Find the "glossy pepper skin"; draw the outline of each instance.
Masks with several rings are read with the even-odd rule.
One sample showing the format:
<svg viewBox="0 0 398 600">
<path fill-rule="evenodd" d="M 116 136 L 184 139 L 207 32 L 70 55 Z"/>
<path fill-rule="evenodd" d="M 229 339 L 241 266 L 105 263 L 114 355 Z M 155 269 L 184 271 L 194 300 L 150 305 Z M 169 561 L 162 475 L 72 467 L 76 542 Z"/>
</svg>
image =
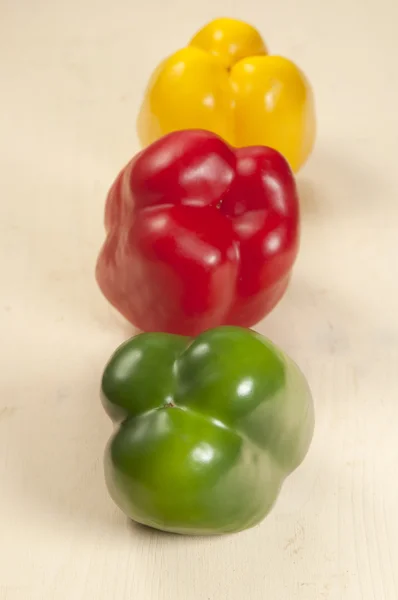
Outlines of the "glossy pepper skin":
<svg viewBox="0 0 398 600">
<path fill-rule="evenodd" d="M 234 327 L 220 327 L 204 332 L 195 339 L 163 333 L 143 333 L 125 342 L 111 358 L 103 373 L 102 388 L 103 405 L 116 424 L 116 430 L 109 442 L 105 454 L 105 476 L 110 495 L 123 512 L 134 521 L 159 529 L 184 534 L 216 534 L 239 531 L 253 526 L 262 520 L 272 508 L 285 478 L 303 461 L 311 442 L 314 425 L 313 403 L 308 385 L 295 363 L 265 338 L 251 330 Z"/>
<path fill-rule="evenodd" d="M 294 177 L 285 159 L 278 152 L 266 147 L 251 147 L 234 150 L 215 134 L 199 130 L 172 132 L 136 156 L 120 173 L 108 195 L 105 212 L 106 240 L 97 262 L 96 277 L 103 294 L 129 321 L 142 331 L 161 331 L 186 335 L 195 335 L 207 329 L 226 324 L 250 327 L 263 318 L 281 298 L 287 286 L 298 249 L 299 239 L 298 201 Z"/>
<path fill-rule="evenodd" d="M 137 121 L 137 130 L 142 145 L 146 146 L 171 131 L 194 128 L 206 129 L 214 132 L 236 147 L 263 145 L 272 147 L 284 155 L 294 172 L 298 171 L 308 158 L 313 148 L 316 134 L 316 120 L 312 88 L 303 72 L 291 61 L 281 56 L 269 55 L 265 44 L 257 30 L 247 23 L 234 19 L 222 18 L 210 22 L 197 33 L 186 47 L 177 51 L 161 63 L 152 75 L 147 87 Z"/>
</svg>

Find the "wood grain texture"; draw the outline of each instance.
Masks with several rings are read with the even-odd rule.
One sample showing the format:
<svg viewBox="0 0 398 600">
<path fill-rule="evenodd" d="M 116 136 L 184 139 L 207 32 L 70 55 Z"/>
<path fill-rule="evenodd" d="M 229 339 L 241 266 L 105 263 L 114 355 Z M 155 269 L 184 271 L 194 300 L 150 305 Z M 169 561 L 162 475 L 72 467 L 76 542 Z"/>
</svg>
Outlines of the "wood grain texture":
<svg viewBox="0 0 398 600">
<path fill-rule="evenodd" d="M 398 98 L 396 21 L 398 10 L 395 0 L 339 0 L 329 5 L 313 0 L 281 0 L 271 5 L 248 0 L 243 4 L 205 1 L 194 4 L 180 0 L 136 2 L 124 0 L 4 1 L 1 8 L 0 215 L 0 330 L 2 334 L 0 388 L 0 600 L 241 600 L 398 600 L 398 318 L 398 191 L 397 164 Z M 320 132 L 315 154 L 299 177 L 303 209 L 302 248 L 291 286 L 280 306 L 257 328 L 293 355 L 308 377 L 316 400 L 317 424 L 312 448 L 303 466 L 287 481 L 275 510 L 260 526 L 235 536 L 194 539 L 162 534 L 129 524 L 108 498 L 103 481 L 102 452 L 112 428 L 100 405 L 98 393 L 100 372 L 113 349 L 132 332 L 109 308 L 96 287 L 93 275 L 95 258 L 103 237 L 102 221 L 105 194 L 116 173 L 136 149 L 135 117 L 145 82 L 157 60 L 185 41 L 203 22 L 221 14 L 243 17 L 259 26 L 272 50 L 294 58 L 308 74 L 316 91 Z"/>
</svg>

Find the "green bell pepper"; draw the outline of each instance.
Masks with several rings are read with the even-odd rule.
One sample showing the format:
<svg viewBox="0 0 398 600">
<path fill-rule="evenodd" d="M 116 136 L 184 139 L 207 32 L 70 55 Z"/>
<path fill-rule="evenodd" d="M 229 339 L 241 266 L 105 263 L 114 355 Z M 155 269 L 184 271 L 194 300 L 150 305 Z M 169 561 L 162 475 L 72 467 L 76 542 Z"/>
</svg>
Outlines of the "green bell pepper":
<svg viewBox="0 0 398 600">
<path fill-rule="evenodd" d="M 275 502 L 284 479 L 302 462 L 310 445 L 314 424 L 313 404 L 308 385 L 295 363 L 265 338 L 251 330 L 232 326 L 223 326 L 205 332 L 195 338 L 162 333 L 142 333 L 124 343 L 114 354 L 105 368 L 102 381 L 102 396 L 104 407 L 117 425 L 116 431 L 109 442 L 105 455 L 105 478 L 111 497 L 126 515 L 137 522 L 162 530 L 185 534 L 216 534 L 239 531 L 255 525 L 265 517 Z"/>
</svg>

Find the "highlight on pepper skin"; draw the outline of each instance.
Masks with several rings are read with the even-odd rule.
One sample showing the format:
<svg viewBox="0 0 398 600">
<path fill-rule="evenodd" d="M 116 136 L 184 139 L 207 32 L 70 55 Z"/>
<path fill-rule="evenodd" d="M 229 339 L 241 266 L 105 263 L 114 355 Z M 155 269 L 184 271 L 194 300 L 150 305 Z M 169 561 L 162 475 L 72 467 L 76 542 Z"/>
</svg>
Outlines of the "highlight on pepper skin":
<svg viewBox="0 0 398 600">
<path fill-rule="evenodd" d="M 219 135 L 235 147 L 262 145 L 272 147 L 284 155 L 295 173 L 302 167 L 312 152 L 316 135 L 316 122 L 314 98 L 312 88 L 304 73 L 291 61 L 281 56 L 269 54 L 266 45 L 257 29 L 242 21 L 222 17 L 211 22 L 195 34 L 189 44 L 168 57 L 156 68 L 148 83 L 137 121 L 137 130 L 141 144 L 145 147 L 171 131 L 194 128 L 209 130 Z"/>
<path fill-rule="evenodd" d="M 311 444 L 314 427 L 314 408 L 310 390 L 304 376 L 294 362 L 267 339 L 253 331 L 236 327 L 219 327 L 192 338 L 161 333 L 145 333 L 130 339 L 117 349 L 105 368 L 102 380 L 102 398 L 104 407 L 117 427 L 105 450 L 105 478 L 111 498 L 129 518 L 150 527 L 180 534 L 205 535 L 237 532 L 257 524 L 269 513 L 277 499 L 283 482 L 303 461 Z"/>
<path fill-rule="evenodd" d="M 173 132 L 155 142 L 132 159 L 118 176 L 108 195 L 105 212 L 106 239 L 97 260 L 96 279 L 103 294 L 120 313 L 141 331 L 158 331 L 195 336 L 202 331 L 221 325 L 253 326 L 271 311 L 283 296 L 288 285 L 299 248 L 299 204 L 294 176 L 283 156 L 271 148 L 258 146 L 234 149 L 218 136 L 208 131 L 190 130 Z"/>
</svg>

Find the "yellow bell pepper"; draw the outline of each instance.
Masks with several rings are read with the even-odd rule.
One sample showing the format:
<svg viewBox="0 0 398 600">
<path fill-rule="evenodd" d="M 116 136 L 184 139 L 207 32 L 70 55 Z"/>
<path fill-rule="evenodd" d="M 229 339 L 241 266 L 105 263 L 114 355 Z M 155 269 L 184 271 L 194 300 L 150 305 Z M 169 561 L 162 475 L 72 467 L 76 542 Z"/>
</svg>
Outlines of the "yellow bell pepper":
<svg viewBox="0 0 398 600">
<path fill-rule="evenodd" d="M 258 31 L 246 22 L 222 17 L 210 22 L 195 35 L 188 46 L 174 53 L 160 64 L 150 79 L 137 121 L 137 128 L 141 145 L 146 146 L 162 136 L 172 131 L 184 129 L 206 129 L 219 135 L 235 147 L 258 145 L 270 146 L 285 156 L 294 171 L 298 171 L 310 155 L 315 141 L 316 123 L 312 89 L 306 77 L 296 65 L 286 58 L 270 55 Z"/>
</svg>

